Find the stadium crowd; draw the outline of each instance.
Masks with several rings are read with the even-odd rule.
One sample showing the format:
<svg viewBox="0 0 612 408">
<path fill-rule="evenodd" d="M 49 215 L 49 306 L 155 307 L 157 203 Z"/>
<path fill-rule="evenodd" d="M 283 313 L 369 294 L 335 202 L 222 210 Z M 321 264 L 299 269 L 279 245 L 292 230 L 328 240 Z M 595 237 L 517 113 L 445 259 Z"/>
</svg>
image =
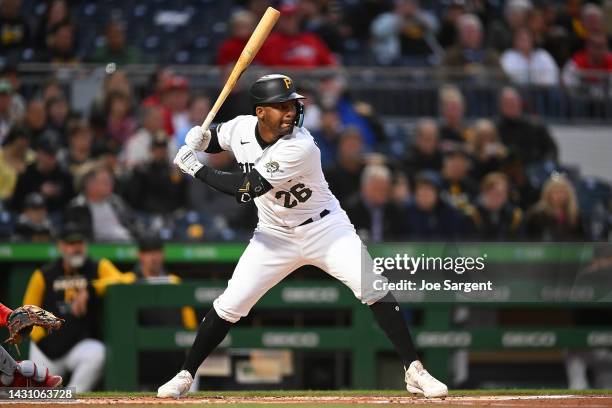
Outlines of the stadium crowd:
<svg viewBox="0 0 612 408">
<path fill-rule="evenodd" d="M 254 61 L 271 70 L 359 65 L 430 67 L 476 76 L 487 70 L 499 70 L 515 85 L 555 88 L 587 86 L 590 96 L 602 96 L 612 68 L 609 32 L 601 5 L 573 0 L 567 2 L 508 0 L 495 7 L 496 2 L 459 0 L 443 2 L 302 0 L 277 4 L 264 0 L 255 0 L 215 6 L 210 2 L 173 1 L 175 27 L 155 48 L 150 33 L 132 32 L 131 18 L 164 20 L 164 2 L 140 3 L 123 2 L 131 7 L 130 13 L 111 0 L 105 9 L 95 2 L 54 0 L 38 4 L 19 0 L 3 0 L 0 4 L 0 45 L 3 51 L 0 84 L 0 240 L 47 241 L 68 221 L 86 226 L 92 239 L 101 242 L 134 242 L 144 231 L 157 230 L 165 240 L 234 240 L 246 238 L 256 220 L 254 206 L 243 206 L 180 174 L 171 160 L 189 128 L 203 121 L 213 98 L 191 87 L 188 79 L 162 66 L 153 75 L 147 90 L 137 89 L 121 67 L 134 63 L 212 63 L 224 66 L 236 60 L 260 15 L 268 5 L 276 5 L 283 13 L 276 28 Z M 466 96 L 451 81 L 439 89 L 439 117 L 421 118 L 405 137 L 405 150 L 393 152 L 385 121 L 366 101 L 353 99 L 342 75 L 329 75 L 303 91 L 308 95 L 305 124 L 319 145 L 328 182 L 363 238 L 371 242 L 398 240 L 515 240 L 560 241 L 609 240 L 611 187 L 601 182 L 588 181 L 558 160 L 558 149 L 545 123 L 527 114 L 521 94 L 513 85 L 500 88 L 496 118 L 466 118 Z M 46 62 L 54 64 L 113 63 L 86 115 L 74 115 L 74 103 L 64 85 L 52 78 L 40 86 L 23 86 L 17 63 Z M 181 11 L 193 19 L 207 7 L 228 17 L 230 23 L 205 36 L 181 26 Z M 246 94 L 232 95 L 218 118 L 225 121 L 237 114 L 251 114 Z M 202 157 L 212 165 L 225 170 L 237 167 L 229 153 Z M 91 15 L 103 16 L 103 26 L 84 24 Z M 159 46 L 176 37 L 171 56 Z M 179 44 L 183 34 L 193 48 L 187 51 Z"/>
</svg>

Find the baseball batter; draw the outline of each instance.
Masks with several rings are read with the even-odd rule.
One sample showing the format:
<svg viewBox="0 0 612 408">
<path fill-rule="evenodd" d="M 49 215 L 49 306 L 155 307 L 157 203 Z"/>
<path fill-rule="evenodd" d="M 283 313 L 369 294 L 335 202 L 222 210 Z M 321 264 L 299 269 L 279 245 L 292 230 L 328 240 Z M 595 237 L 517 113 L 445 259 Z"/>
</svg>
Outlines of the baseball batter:
<svg viewBox="0 0 612 408">
<path fill-rule="evenodd" d="M 225 291 L 214 301 L 213 306 L 200 325 L 193 345 L 180 372 L 172 379 L 158 389 L 158 397 L 180 397 L 189 390 L 196 371 L 204 360 L 225 337 L 231 325 L 248 314 L 257 301 L 271 288 L 300 266 L 307 264 L 317 266 L 348 286 L 359 300 L 371 309 L 377 322 L 393 344 L 404 364 L 408 392 L 424 394 L 427 398 L 447 396 L 447 387 L 428 373 L 418 359 L 409 332 L 398 305 L 392 294 L 374 290 L 369 280 L 375 277 L 372 271 L 372 260 L 347 216 L 329 189 L 321 167 L 320 152 L 309 132 L 301 126 L 304 115 L 304 107 L 290 77 L 275 74 L 261 77 L 249 88 L 254 115 L 245 115 L 205 130 L 198 126 L 191 129 L 186 136 L 186 146 L 181 147 L 174 161 L 181 170 L 224 193 L 234 195 L 239 203 L 254 201 L 258 210 L 259 223 L 249 244 L 239 261 Z M 214 154 L 225 150 L 232 151 L 242 170 L 241 174 L 222 172 L 201 164 L 196 157 L 196 150 Z"/>
</svg>

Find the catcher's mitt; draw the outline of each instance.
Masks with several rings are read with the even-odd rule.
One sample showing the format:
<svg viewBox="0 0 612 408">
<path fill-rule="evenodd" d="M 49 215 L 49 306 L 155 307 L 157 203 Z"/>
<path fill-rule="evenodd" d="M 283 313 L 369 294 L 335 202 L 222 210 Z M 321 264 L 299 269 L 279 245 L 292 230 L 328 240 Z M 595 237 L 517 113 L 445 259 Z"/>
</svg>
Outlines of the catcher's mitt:
<svg viewBox="0 0 612 408">
<path fill-rule="evenodd" d="M 8 317 L 7 322 L 7 326 L 10 336 L 5 342 L 12 344 L 17 344 L 21 341 L 23 336 L 28 336 L 34 326 L 40 326 L 50 331 L 59 329 L 65 320 L 57 317 L 55 315 L 37 306 L 31 305 L 25 305 L 15 309 Z"/>
</svg>

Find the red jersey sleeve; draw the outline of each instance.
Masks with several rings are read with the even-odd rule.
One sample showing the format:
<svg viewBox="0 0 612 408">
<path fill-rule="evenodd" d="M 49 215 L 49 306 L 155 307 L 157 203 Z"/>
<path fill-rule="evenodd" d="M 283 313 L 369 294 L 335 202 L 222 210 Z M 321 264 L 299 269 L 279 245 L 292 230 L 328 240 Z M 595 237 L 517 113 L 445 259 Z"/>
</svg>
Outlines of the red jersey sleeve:
<svg viewBox="0 0 612 408">
<path fill-rule="evenodd" d="M 7 321 L 8 317 L 12 311 L 12 310 L 1 303 L 0 304 L 0 327 L 2 327 L 6 326 Z"/>
</svg>

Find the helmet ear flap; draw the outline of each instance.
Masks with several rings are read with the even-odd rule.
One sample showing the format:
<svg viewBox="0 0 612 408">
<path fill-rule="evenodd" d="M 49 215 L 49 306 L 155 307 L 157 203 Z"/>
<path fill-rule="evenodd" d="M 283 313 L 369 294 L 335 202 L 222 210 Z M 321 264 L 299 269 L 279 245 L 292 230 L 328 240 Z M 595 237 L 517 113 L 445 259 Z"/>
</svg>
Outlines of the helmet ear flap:
<svg viewBox="0 0 612 408">
<path fill-rule="evenodd" d="M 297 100 L 295 101 L 296 105 L 296 113 L 295 126 L 300 127 L 302 127 L 304 120 L 305 111 L 305 107 L 303 103 L 301 101 Z"/>
</svg>

